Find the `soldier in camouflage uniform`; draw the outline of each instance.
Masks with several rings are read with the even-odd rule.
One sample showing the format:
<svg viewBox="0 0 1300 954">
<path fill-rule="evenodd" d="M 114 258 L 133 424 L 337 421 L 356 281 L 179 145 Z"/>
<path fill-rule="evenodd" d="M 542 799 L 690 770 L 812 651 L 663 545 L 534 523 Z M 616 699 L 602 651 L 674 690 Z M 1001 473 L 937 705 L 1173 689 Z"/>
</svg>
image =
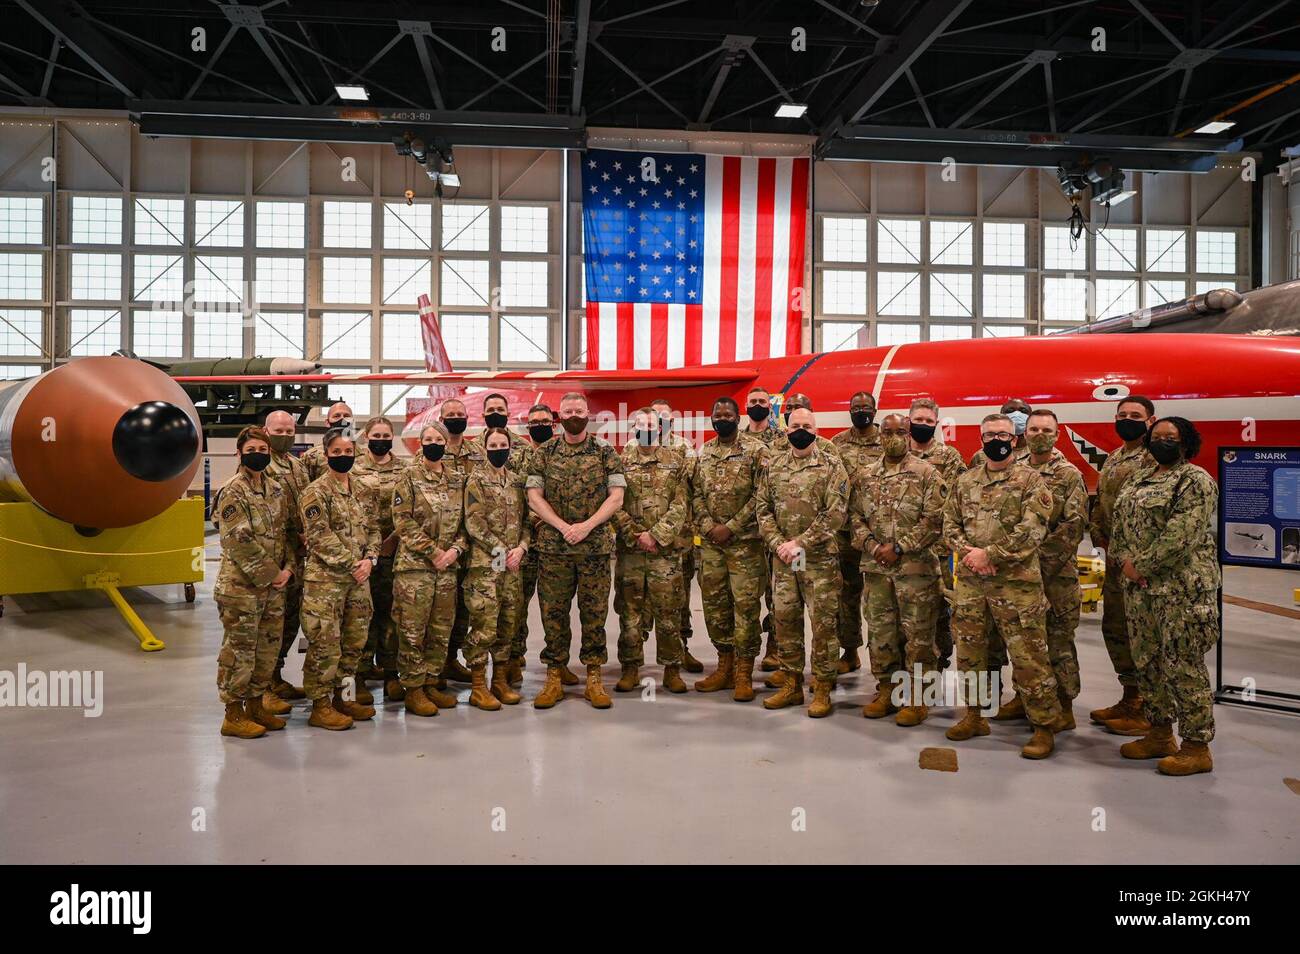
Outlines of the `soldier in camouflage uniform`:
<svg viewBox="0 0 1300 954">
<path fill-rule="evenodd" d="M 538 575 L 538 556 L 535 548 L 531 547 L 525 557 L 522 569 L 522 604 L 517 628 L 511 644 L 509 680 L 513 687 L 521 686 L 529 631 L 529 607 L 535 594 Z M 526 456 L 521 459 L 518 465 L 512 460 L 511 467 L 526 476 L 531 469 L 534 456 L 539 447 L 554 438 L 554 411 L 546 404 L 535 404 L 528 412 L 528 439 L 525 446 Z M 530 525 L 534 540 L 541 520 L 529 510 Z M 576 676 L 565 667 L 571 681 L 576 682 Z M 562 683 L 570 684 L 562 672 Z"/>
<path fill-rule="evenodd" d="M 683 650 L 681 668 L 690 673 L 703 672 L 703 664 L 690 653 L 689 640 L 693 632 L 693 627 L 690 603 L 690 587 L 697 574 L 697 559 L 695 550 L 693 525 L 689 515 L 689 481 L 687 491 L 687 517 L 677 546 L 682 558 L 683 596 L 681 603 L 679 631 Z M 667 400 L 660 398 L 651 403 L 651 407 L 659 417 L 660 427 L 660 442 L 663 446 L 678 450 L 684 455 L 689 467 L 693 467 L 696 454 L 696 447 L 692 440 L 673 430 L 673 414 L 671 405 Z"/>
<path fill-rule="evenodd" d="M 1045 758 L 1052 752 L 1054 727 L 1059 725 L 1061 710 L 1046 641 L 1045 615 L 1048 611 L 1037 552 L 1047 531 L 1053 500 L 1043 478 L 1032 468 L 1010 461 L 1014 427 L 1008 415 L 992 414 L 985 417 L 980 427 L 987 463 L 963 474 L 949 494 L 945 508 L 944 537 L 959 559 L 952 629 L 958 643 L 958 665 L 968 693 L 982 673 L 992 673 L 988 657 L 989 627 L 995 622 L 1005 641 L 1013 668 L 1013 681 L 1035 733 L 1021 751 L 1025 758 Z M 966 716 L 946 732 L 948 738 L 957 742 L 990 732 L 977 700 L 967 697 Z"/>
<path fill-rule="evenodd" d="M 486 460 L 482 448 L 474 439 L 464 436 L 468 423 L 466 407 L 461 400 L 453 398 L 443 401 L 439 412 L 440 420 L 448 434 L 445 453 L 442 462 L 445 469 L 459 478 L 463 487 L 473 469 Z M 439 681 L 439 689 L 445 688 L 447 679 L 463 682 L 471 682 L 470 671 L 457 660 L 457 654 L 462 647 L 469 627 L 469 613 L 465 598 L 465 579 L 468 568 L 462 565 L 459 571 L 457 612 L 451 635 L 445 666 Z"/>
<path fill-rule="evenodd" d="M 935 616 L 943 599 L 934 542 L 941 534 L 947 487 L 937 469 L 909 453 L 909 422 L 903 414 L 889 414 L 880 422 L 882 456 L 852 477 L 849 510 L 854 552 L 859 554 L 865 581 L 870 665 L 877 684 L 877 696 L 862 711 L 866 718 L 882 718 L 897 708 L 891 698 L 897 671 L 903 671 L 909 687 L 919 666 L 923 677 L 936 669 L 934 638 Z M 929 710 L 917 699 L 899 710 L 895 722 L 906 727 L 921 724 Z"/>
<path fill-rule="evenodd" d="M 1192 422 L 1172 416 L 1155 422 L 1145 440 L 1156 466 L 1133 475 L 1121 491 L 1113 512 L 1111 552 L 1121 569 L 1130 643 L 1149 729 L 1145 737 L 1120 746 L 1123 757 L 1134 759 L 1160 758 L 1157 767 L 1162 774 L 1180 776 L 1213 771 L 1209 745 L 1214 737 L 1213 699 L 1205 657 L 1219 637 L 1218 592 L 1221 576 L 1214 534 L 1218 503 L 1217 484 L 1203 469 L 1189 462 L 1200 452 L 1201 438 Z M 1176 720 L 1182 740 L 1181 747 L 1174 742 L 1173 724 Z"/>
<path fill-rule="evenodd" d="M 1122 689 L 1122 699 L 1114 705 L 1090 712 L 1090 719 L 1098 724 L 1123 723 L 1114 730 L 1127 734 L 1143 735 L 1149 727 L 1143 712 L 1143 701 L 1139 693 L 1137 669 L 1130 650 L 1121 567 L 1110 554 L 1114 507 L 1124 484 L 1136 474 L 1156 466 L 1146 447 L 1146 433 L 1155 420 L 1155 405 L 1146 397 L 1133 395 L 1118 401 L 1114 426 L 1123 444 L 1106 458 L 1099 475 L 1096 498 L 1091 514 L 1089 533 L 1092 546 L 1107 552 L 1102 594 L 1102 632 L 1105 645 Z"/>
<path fill-rule="evenodd" d="M 617 536 L 616 585 L 621 596 L 615 605 L 621 616 L 618 656 L 622 671 L 615 691 L 626 692 L 638 689 L 640 668 L 644 663 L 644 645 L 653 626 L 656 636 L 656 661 L 664 667 L 663 685 L 671 692 L 685 692 L 688 688 L 679 675 L 684 651 L 680 635 L 681 605 L 686 593 L 680 548 L 688 517 L 687 494 L 691 463 L 678 448 L 661 444 L 658 416 L 653 408 L 643 408 L 633 414 L 631 439 L 620 455 L 626 484 L 622 509 L 612 516 Z"/>
<path fill-rule="evenodd" d="M 814 697 L 807 714 L 816 718 L 831 714 L 830 693 L 837 673 L 839 612 L 841 579 L 835 536 L 847 517 L 848 478 L 838 457 L 816 444 L 816 422 L 811 410 L 798 406 L 787 420 L 790 451 L 772 459 L 763 473 L 757 498 L 757 514 L 760 536 L 776 558 L 773 585 L 776 631 L 784 681 L 777 693 L 764 701 L 765 708 L 774 709 L 803 704 L 802 680 L 805 655 L 804 608 L 811 615 Z"/>
<path fill-rule="evenodd" d="M 862 646 L 863 598 L 862 553 L 856 550 L 852 541 L 852 532 L 847 522 L 837 540 L 842 580 L 838 639 L 843 654 L 838 664 L 838 672 L 843 674 L 860 669 L 859 650 Z M 876 412 L 876 400 L 870 392 L 860 391 L 851 396 L 849 409 L 851 426 L 840 432 L 831 439 L 837 450 L 852 485 L 858 476 L 881 458 L 882 451 L 879 427 L 872 422 Z"/>
<path fill-rule="evenodd" d="M 311 483 L 325 474 L 328 469 L 324 445 L 317 445 L 310 448 L 301 456 L 300 460 L 307 474 L 307 482 Z M 353 412 L 345 402 L 337 402 L 328 408 L 326 414 L 326 423 L 328 428 L 342 428 L 347 431 L 349 438 L 353 438 Z"/>
<path fill-rule="evenodd" d="M 626 482 L 617 452 L 607 442 L 587 433 L 588 405 L 585 395 L 570 392 L 561 399 L 560 420 L 565 436 L 544 444 L 535 456 L 527 481 L 530 508 L 541 518 L 536 544 L 540 554 L 538 589 L 547 644 L 542 657 L 548 668 L 545 685 L 533 702 L 536 708 L 550 708 L 563 698 L 561 670 L 567 668 L 571 642 L 570 611 L 576 593 L 582 629 L 580 658 L 587 668 L 587 683 L 584 696 L 595 708 L 606 709 L 613 705 L 601 682 L 601 667 L 607 658 L 605 627 L 611 582 L 610 558 L 614 542 L 609 520 L 622 504 Z"/>
<path fill-rule="evenodd" d="M 294 574 L 285 588 L 284 630 L 272 681 L 272 692 L 279 700 L 296 700 L 306 698 L 301 689 L 283 679 L 282 671 L 288 653 L 300 631 L 301 602 L 306 552 L 299 506 L 301 495 L 310 482 L 306 469 L 299 458 L 290 453 L 296 440 L 296 423 L 292 415 L 284 411 L 272 411 L 266 417 L 265 424 L 272 460 L 265 473 L 280 483 L 286 495 L 289 508 L 289 564 Z M 275 706 L 274 700 L 266 700 L 269 710 L 278 715 L 285 714 L 286 706 Z"/>
<path fill-rule="evenodd" d="M 458 600 L 460 562 L 470 546 L 463 531 L 464 484 L 460 476 L 443 465 L 448 434 L 440 423 L 427 424 L 421 431 L 421 455 L 401 473 L 393 492 L 392 515 L 399 542 L 394 564 L 394 620 L 398 637 L 398 673 L 404 689 L 405 711 L 418 716 L 436 716 L 439 709 L 455 707 L 458 699 L 437 685 L 445 664 Z"/>
<path fill-rule="evenodd" d="M 347 729 L 354 720 L 367 720 L 374 716 L 367 691 L 355 678 L 373 610 L 368 581 L 378 562 L 380 543 L 375 513 L 367 511 L 366 494 L 358 491 L 349 474 L 355 461 L 355 443 L 342 428 L 326 432 L 322 442 L 326 455 L 328 473 L 310 484 L 301 497 L 302 518 L 308 549 L 301 620 L 309 643 L 304 669 L 304 690 L 314 707 L 308 724 L 328 729 Z"/>
<path fill-rule="evenodd" d="M 374 417 L 367 422 L 363 431 L 364 451 L 358 455 L 352 476 L 366 496 L 373 513 L 377 514 L 380 543 L 379 563 L 369 582 L 374 609 L 358 677 L 364 682 L 368 678 L 383 678 L 385 699 L 399 701 L 404 697 L 398 674 L 396 630 L 392 615 L 393 585 L 393 564 L 398 540 L 394 528 L 391 512 L 393 490 L 399 477 L 410 461 L 400 458 L 392 452 L 394 431 L 391 421 L 384 417 Z"/>
<path fill-rule="evenodd" d="M 740 432 L 742 438 L 760 442 L 765 451 L 770 452 L 781 449 L 785 441 L 784 431 L 779 423 L 781 417 L 773 412 L 770 393 L 760 385 L 751 388 L 746 398 L 746 420 Z M 761 669 L 767 672 L 779 671 L 780 664 L 775 642 L 772 616 L 771 575 L 771 562 L 766 553 L 764 557 L 768 564 L 768 578 L 764 588 L 763 599 L 768 611 L 762 618 L 761 627 L 766 637 L 766 647 L 762 654 Z"/>
<path fill-rule="evenodd" d="M 246 739 L 262 736 L 267 730 L 283 729 L 286 723 L 264 707 L 283 630 L 284 593 L 293 573 L 290 547 L 297 540 L 289 525 L 288 496 L 280 482 L 263 476 L 271 455 L 267 432 L 250 426 L 242 431 L 235 442 L 242 464 L 221 492 L 219 526 L 223 560 L 213 594 L 225 629 L 218 659 L 217 684 L 225 712 L 220 734 Z"/>
<path fill-rule="evenodd" d="M 1013 422 L 1015 429 L 1015 437 L 1013 443 L 1012 461 L 1018 463 L 1026 461 L 1031 453 L 1026 441 L 1026 429 L 1028 416 L 1031 410 L 1030 405 L 1022 399 L 1014 398 L 1006 400 L 1000 409 L 1000 413 L 1007 415 Z M 986 462 L 987 457 L 981 449 L 972 456 L 969 466 L 972 470 Z"/>
<path fill-rule="evenodd" d="M 695 690 L 705 692 L 731 688 L 736 702 L 753 700 L 752 671 L 759 644 L 759 600 L 768 581 L 769 567 L 756 522 L 756 496 L 766 452 L 762 443 L 738 436 L 739 410 L 735 400 L 725 396 L 713 403 L 711 424 L 717 436 L 706 443 L 698 455 L 691 476 L 692 518 L 700 540 L 700 586 L 707 633 L 719 656 L 716 672 L 695 683 Z"/>
</svg>

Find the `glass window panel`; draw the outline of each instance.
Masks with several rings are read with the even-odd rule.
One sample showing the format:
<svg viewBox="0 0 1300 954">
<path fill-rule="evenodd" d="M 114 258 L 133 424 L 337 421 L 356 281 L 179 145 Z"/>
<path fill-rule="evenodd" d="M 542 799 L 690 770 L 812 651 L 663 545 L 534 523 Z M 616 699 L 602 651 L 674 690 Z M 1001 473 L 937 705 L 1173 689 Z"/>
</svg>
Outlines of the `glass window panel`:
<svg viewBox="0 0 1300 954">
<path fill-rule="evenodd" d="M 71 295 L 72 299 L 101 300 L 121 298 L 122 256 L 118 254 L 96 253 L 72 253 L 71 258 Z"/>
<path fill-rule="evenodd" d="M 1125 314 L 1139 309 L 1138 282 L 1134 279 L 1098 279 L 1096 285 L 1096 318 L 1102 318 Z"/>
<path fill-rule="evenodd" d="M 0 364 L 0 380 L 4 381 L 19 380 L 36 376 L 41 373 L 42 369 L 40 365 Z"/>
<path fill-rule="evenodd" d="M 136 198 L 134 205 L 134 240 L 137 245 L 176 246 L 184 244 L 185 226 L 185 204 L 183 199 L 151 198 Z"/>
<path fill-rule="evenodd" d="M 202 247 L 240 247 L 244 245 L 243 203 L 237 200 L 221 200 L 195 199 L 195 245 Z"/>
<path fill-rule="evenodd" d="M 545 308 L 549 303 L 548 278 L 549 263 L 541 261 L 502 261 L 501 266 L 501 304 L 506 307 Z"/>
<path fill-rule="evenodd" d="M 1187 287 L 1185 282 L 1181 280 L 1153 280 L 1145 282 L 1145 307 L 1154 307 L 1173 302 L 1183 301 L 1187 296 Z"/>
<path fill-rule="evenodd" d="M 300 258 L 274 257 L 258 257 L 256 261 L 256 299 L 259 304 L 274 303 L 300 304 L 303 299 L 305 261 Z"/>
<path fill-rule="evenodd" d="M 931 263 L 939 265 L 971 265 L 973 261 L 973 222 L 967 221 L 933 220 L 930 223 L 930 241 L 929 246 Z"/>
<path fill-rule="evenodd" d="M 43 201 L 40 196 L 34 197 L 0 197 L 0 245 L 29 244 L 41 244 L 43 240 Z"/>
<path fill-rule="evenodd" d="M 983 225 L 983 264 L 991 266 L 1009 266 L 1022 267 L 1025 263 L 1025 240 L 1026 228 L 1024 223 L 986 222 Z"/>
<path fill-rule="evenodd" d="M 391 249 L 406 249 L 427 250 L 432 248 L 432 206 L 426 203 L 407 205 L 403 203 L 386 203 L 384 209 L 384 247 Z"/>
<path fill-rule="evenodd" d="M 849 350 L 868 347 L 867 322 L 822 322 L 820 326 L 821 330 L 821 351 Z"/>
<path fill-rule="evenodd" d="M 930 315 L 935 316 L 973 318 L 973 276 L 969 273 L 936 272 L 930 274 Z"/>
<path fill-rule="evenodd" d="M 501 250 L 507 252 L 546 253 L 549 249 L 549 209 L 545 207 L 503 205 L 501 210 L 502 218 Z"/>
<path fill-rule="evenodd" d="M 821 307 L 822 312 L 828 314 L 844 314 L 863 315 L 867 314 L 867 272 L 863 270 L 827 269 L 822 272 L 823 285 Z"/>
<path fill-rule="evenodd" d="M 42 286 L 43 256 L 39 254 L 0 253 L 0 299 L 41 301 L 42 297 Z"/>
<path fill-rule="evenodd" d="M 369 360 L 371 356 L 371 346 L 370 329 L 371 317 L 368 312 L 325 312 L 322 316 L 322 356 L 326 358 L 349 360 Z"/>
<path fill-rule="evenodd" d="M 1023 337 L 1027 334 L 1025 326 L 1008 326 L 984 325 L 982 329 L 982 337 L 989 338 L 1000 338 Z"/>
<path fill-rule="evenodd" d="M 121 348 L 121 312 L 116 309 L 72 309 L 70 313 L 69 348 L 68 354 L 73 357 L 109 355 Z"/>
<path fill-rule="evenodd" d="M 183 340 L 184 320 L 183 312 L 179 310 L 141 310 L 132 311 L 131 348 L 137 355 L 148 358 L 178 358 L 184 354 Z"/>
<path fill-rule="evenodd" d="M 205 311 L 194 313 L 194 358 L 243 357 L 243 339 L 244 317 L 239 311 Z"/>
<path fill-rule="evenodd" d="M 868 220 L 864 218 L 855 218 L 827 216 L 823 218 L 823 260 L 833 262 L 847 262 L 866 263 L 868 248 Z"/>
<path fill-rule="evenodd" d="M 1136 229 L 1126 228 L 1110 228 L 1096 232 L 1096 267 L 1098 271 L 1123 271 L 1132 272 L 1138 269 L 1138 256 L 1137 252 L 1138 236 Z"/>
<path fill-rule="evenodd" d="M 269 312 L 259 311 L 254 317 L 254 349 L 256 355 L 264 357 L 284 357 L 303 358 L 305 354 L 304 343 L 304 325 L 303 314 L 296 312 Z"/>
<path fill-rule="evenodd" d="M 983 275 L 982 280 L 983 291 L 982 308 L 983 315 L 987 317 L 1012 318 L 1025 318 L 1025 276 L 1021 274 L 1007 274 L 991 273 Z M 1046 279 L 1057 281 L 1073 281 L 1073 279 Z"/>
<path fill-rule="evenodd" d="M 1145 234 L 1146 270 L 1156 272 L 1183 272 L 1187 271 L 1186 231 L 1179 229 L 1160 229 L 1148 228 Z"/>
<path fill-rule="evenodd" d="M 877 223 L 877 254 L 879 263 L 917 264 L 921 263 L 921 222 L 916 220 L 879 219 Z"/>
<path fill-rule="evenodd" d="M 929 328 L 929 340 L 934 341 L 968 339 L 973 337 L 973 328 L 969 325 L 949 325 L 931 324 Z"/>
<path fill-rule="evenodd" d="M 256 206 L 256 246 L 263 248 L 303 248 L 305 244 L 305 202 L 257 201 Z"/>
<path fill-rule="evenodd" d="M 1090 237 L 1086 232 L 1076 240 L 1071 236 L 1069 228 L 1064 226 L 1043 226 L 1043 268 L 1047 269 L 1080 272 L 1087 270 L 1087 244 Z"/>
<path fill-rule="evenodd" d="M 138 254 L 133 257 L 133 270 L 132 295 L 134 300 L 180 302 L 184 297 L 183 256 L 171 254 L 156 255 Z"/>
<path fill-rule="evenodd" d="M 453 260 L 443 259 L 441 265 L 441 303 L 445 305 L 457 305 L 488 306 L 489 267 L 487 260 Z"/>
<path fill-rule="evenodd" d="M 881 315 L 921 315 L 921 286 L 919 272 L 894 272 L 882 271 L 877 273 L 877 313 Z"/>
<path fill-rule="evenodd" d="M 371 247 L 371 204 L 367 202 L 341 201 L 324 201 L 323 206 L 323 247 L 366 248 Z"/>
<path fill-rule="evenodd" d="M 120 244 L 122 240 L 122 198 L 95 196 L 74 196 L 71 201 L 72 229 L 72 243 L 77 244 Z"/>
<path fill-rule="evenodd" d="M 921 338 L 921 326 L 917 324 L 903 324 L 879 323 L 876 327 L 876 342 L 878 346 L 891 345 L 919 342 Z"/>
<path fill-rule="evenodd" d="M 1197 280 L 1196 285 L 1196 294 L 1202 294 L 1217 289 L 1224 288 L 1236 290 L 1236 286 L 1234 280 L 1226 279 Z"/>
<path fill-rule="evenodd" d="M 487 251 L 489 247 L 489 209 L 487 205 L 452 203 L 442 203 L 442 230 L 441 241 L 442 249 L 448 251 Z"/>
<path fill-rule="evenodd" d="M 431 270 L 430 260 L 425 258 L 385 258 L 383 262 L 383 304 L 405 303 L 415 305 L 420 294 L 431 294 Z"/>
<path fill-rule="evenodd" d="M 380 405 L 376 412 L 392 418 L 407 418 L 407 400 L 411 398 L 428 400 L 426 386 L 418 385 L 394 384 L 380 386 Z M 393 452 L 402 457 L 405 453 L 399 441 Z M 398 372 L 410 370 L 401 368 L 386 368 L 385 371 Z"/>
<path fill-rule="evenodd" d="M 1072 278 L 1043 276 L 1043 312 L 1042 316 L 1045 321 L 1066 321 L 1081 322 L 1086 320 L 1088 300 L 1087 281 L 1082 278 Z"/>
<path fill-rule="evenodd" d="M 500 362 L 542 363 L 549 361 L 548 335 L 550 319 L 547 315 L 502 314 L 499 319 L 500 339 Z"/>
<path fill-rule="evenodd" d="M 1196 272 L 1215 274 L 1234 274 L 1236 270 L 1236 255 L 1237 237 L 1236 233 L 1229 231 L 1198 230 L 1196 237 Z"/>
<path fill-rule="evenodd" d="M 372 414 L 373 390 L 370 384 L 330 384 L 329 393 L 332 398 L 336 396 L 350 406 L 358 426 Z M 369 373 L 367 369 L 354 367 L 350 368 L 333 367 L 326 370 L 330 373 L 341 374 L 359 374 Z"/>
<path fill-rule="evenodd" d="M 440 315 L 442 337 L 450 359 L 454 365 L 458 362 L 485 362 L 489 360 L 488 332 L 488 316 L 482 314 Z"/>
<path fill-rule="evenodd" d="M 243 279 L 243 259 L 235 256 L 197 256 L 195 260 L 194 275 L 194 302 L 199 303 L 222 302 L 240 302 Z"/>
<path fill-rule="evenodd" d="M 322 261 L 322 300 L 328 303 L 368 303 L 371 299 L 371 259 L 352 257 L 324 257 Z"/>
<path fill-rule="evenodd" d="M 382 355 L 384 360 L 402 361 L 407 360 L 420 360 L 424 354 L 424 349 L 418 314 L 388 313 L 383 315 L 382 338 Z"/>
<path fill-rule="evenodd" d="M 41 343 L 43 338 L 42 329 L 43 312 L 39 309 L 20 309 L 0 307 L 0 354 L 7 358 L 22 357 L 40 357 L 42 353 Z"/>
</svg>

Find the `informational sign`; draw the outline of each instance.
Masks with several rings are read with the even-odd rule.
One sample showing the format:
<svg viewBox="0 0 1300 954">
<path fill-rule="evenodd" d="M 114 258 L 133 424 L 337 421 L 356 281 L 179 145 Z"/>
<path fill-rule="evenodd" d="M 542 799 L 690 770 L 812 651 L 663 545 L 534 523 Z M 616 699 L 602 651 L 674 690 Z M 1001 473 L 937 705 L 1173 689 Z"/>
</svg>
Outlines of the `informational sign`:
<svg viewBox="0 0 1300 954">
<path fill-rule="evenodd" d="M 1300 448 L 1242 446 L 1219 448 L 1219 545 L 1221 563 L 1233 565 L 1278 567 L 1300 570 Z"/>
</svg>

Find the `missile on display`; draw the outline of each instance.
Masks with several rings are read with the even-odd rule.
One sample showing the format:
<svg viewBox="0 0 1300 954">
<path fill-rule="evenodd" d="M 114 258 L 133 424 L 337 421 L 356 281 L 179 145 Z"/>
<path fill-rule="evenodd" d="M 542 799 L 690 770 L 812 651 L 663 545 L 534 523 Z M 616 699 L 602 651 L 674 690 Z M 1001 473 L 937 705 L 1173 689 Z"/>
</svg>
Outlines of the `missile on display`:
<svg viewBox="0 0 1300 954">
<path fill-rule="evenodd" d="M 321 371 L 321 363 L 302 359 L 255 357 L 181 361 L 169 364 L 148 362 L 174 378 L 197 379 L 193 382 L 181 382 L 185 392 L 196 407 L 205 435 L 209 437 L 235 437 L 244 426 L 261 424 L 269 411 L 282 410 L 295 416 L 300 429 L 304 430 L 308 415 L 313 408 L 330 406 L 337 399 L 330 396 L 328 383 L 300 381 L 300 377 L 316 375 Z"/>
<path fill-rule="evenodd" d="M 1300 280 L 1262 286 L 1242 293 L 1230 288 L 1213 289 L 1182 300 L 1170 302 L 1121 315 L 1100 319 L 1092 323 L 1054 333 L 1053 336 L 1065 335 L 1128 334 L 1143 332 L 1233 334 L 1267 337 L 1300 337 Z"/>
</svg>

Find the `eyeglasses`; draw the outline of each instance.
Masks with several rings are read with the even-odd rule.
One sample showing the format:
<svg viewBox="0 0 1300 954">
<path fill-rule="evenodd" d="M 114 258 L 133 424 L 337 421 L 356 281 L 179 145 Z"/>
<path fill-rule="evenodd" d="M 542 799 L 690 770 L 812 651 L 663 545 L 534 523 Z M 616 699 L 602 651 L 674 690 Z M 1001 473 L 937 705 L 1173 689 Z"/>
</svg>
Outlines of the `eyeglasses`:
<svg viewBox="0 0 1300 954">
<path fill-rule="evenodd" d="M 985 432 L 982 436 L 982 440 L 1009 440 L 1013 439 L 1014 435 L 1012 432 L 1002 431 L 996 432 Z"/>
</svg>

